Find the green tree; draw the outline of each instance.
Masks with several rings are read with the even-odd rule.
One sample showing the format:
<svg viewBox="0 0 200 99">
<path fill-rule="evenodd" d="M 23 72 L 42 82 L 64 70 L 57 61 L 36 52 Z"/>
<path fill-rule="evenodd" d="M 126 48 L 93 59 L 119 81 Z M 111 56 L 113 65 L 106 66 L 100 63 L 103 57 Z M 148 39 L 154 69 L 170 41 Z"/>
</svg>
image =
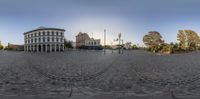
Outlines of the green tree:
<svg viewBox="0 0 200 99">
<path fill-rule="evenodd" d="M 143 37 L 143 43 L 147 46 L 150 51 L 154 52 L 158 52 L 160 48 L 160 45 L 164 43 L 164 40 L 162 40 L 162 37 L 159 32 L 155 31 L 150 31 L 148 34 Z"/>
<path fill-rule="evenodd" d="M 0 50 L 2 50 L 4 48 L 3 45 L 0 45 Z"/>
<path fill-rule="evenodd" d="M 137 45 L 135 43 L 132 47 L 132 49 L 139 49 Z"/>
<path fill-rule="evenodd" d="M 73 48 L 72 43 L 72 41 L 67 41 L 65 38 L 64 42 L 65 48 Z"/>
<path fill-rule="evenodd" d="M 172 48 L 172 53 L 178 51 L 179 51 L 179 45 L 180 44 L 176 43 L 171 42 L 170 45 Z"/>
</svg>

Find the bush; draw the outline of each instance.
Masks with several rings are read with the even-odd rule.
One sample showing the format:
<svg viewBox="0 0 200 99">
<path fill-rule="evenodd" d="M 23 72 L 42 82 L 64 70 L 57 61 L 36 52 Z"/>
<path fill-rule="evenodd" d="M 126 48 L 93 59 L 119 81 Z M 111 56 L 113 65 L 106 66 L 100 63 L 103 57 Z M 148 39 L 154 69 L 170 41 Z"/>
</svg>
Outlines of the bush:
<svg viewBox="0 0 200 99">
<path fill-rule="evenodd" d="M 133 45 L 132 47 L 133 51 L 135 49 L 140 49 L 135 45 Z"/>
<path fill-rule="evenodd" d="M 168 44 L 162 44 L 160 50 L 161 53 L 166 54 L 171 54 L 173 50 L 172 51 L 172 46 Z"/>
</svg>

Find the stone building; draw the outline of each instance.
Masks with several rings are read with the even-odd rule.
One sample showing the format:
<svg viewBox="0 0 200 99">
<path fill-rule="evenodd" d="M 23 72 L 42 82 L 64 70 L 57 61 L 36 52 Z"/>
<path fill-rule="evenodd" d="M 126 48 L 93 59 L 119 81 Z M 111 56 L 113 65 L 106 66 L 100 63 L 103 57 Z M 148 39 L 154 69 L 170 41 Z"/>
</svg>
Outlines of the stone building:
<svg viewBox="0 0 200 99">
<path fill-rule="evenodd" d="M 11 44 L 9 42 L 8 45 L 6 49 L 8 50 L 19 51 L 24 51 L 24 45 Z"/>
<path fill-rule="evenodd" d="M 24 51 L 33 52 L 51 52 L 64 51 L 64 34 L 65 30 L 64 29 L 52 28 L 43 27 L 39 27 L 39 28 L 24 33 Z"/>
<path fill-rule="evenodd" d="M 102 49 L 101 46 L 100 41 L 101 43 L 100 39 L 98 39 L 90 38 L 88 34 L 87 33 L 83 33 L 79 32 L 79 33 L 76 37 L 76 48 L 83 49 Z"/>
<path fill-rule="evenodd" d="M 85 45 L 85 42 L 86 40 L 90 40 L 90 38 L 88 34 L 86 33 L 79 32 L 79 33 L 76 37 L 76 48 L 80 48 L 80 47 Z"/>
</svg>

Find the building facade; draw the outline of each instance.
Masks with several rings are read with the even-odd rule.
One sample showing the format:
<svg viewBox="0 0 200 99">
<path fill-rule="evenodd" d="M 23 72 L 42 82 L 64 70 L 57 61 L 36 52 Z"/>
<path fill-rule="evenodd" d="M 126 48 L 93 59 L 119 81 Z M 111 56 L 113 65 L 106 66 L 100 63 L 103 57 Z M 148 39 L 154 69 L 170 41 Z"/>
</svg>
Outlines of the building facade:
<svg viewBox="0 0 200 99">
<path fill-rule="evenodd" d="M 24 51 L 33 52 L 57 52 L 64 51 L 64 34 L 65 30 L 64 29 L 52 28 L 40 27 L 38 28 L 24 33 Z"/>
<path fill-rule="evenodd" d="M 7 48 L 9 50 L 20 51 L 24 51 L 24 45 L 11 44 L 9 42 Z"/>
<path fill-rule="evenodd" d="M 102 49 L 101 46 L 100 42 L 102 41 L 99 39 L 90 38 L 88 34 L 87 33 L 83 33 L 79 32 L 79 33 L 76 37 L 76 48 L 83 49 L 93 49 L 97 50 Z"/>
<path fill-rule="evenodd" d="M 79 33 L 76 37 L 76 48 L 80 48 L 80 47 L 85 45 L 85 42 L 86 40 L 90 40 L 90 38 L 88 34 L 86 33 L 79 32 Z"/>
<path fill-rule="evenodd" d="M 101 47 L 100 43 L 100 39 L 96 39 L 92 38 L 90 39 L 85 41 L 85 46 L 89 48 L 87 49 L 98 49 L 99 47 L 100 45 Z"/>
</svg>

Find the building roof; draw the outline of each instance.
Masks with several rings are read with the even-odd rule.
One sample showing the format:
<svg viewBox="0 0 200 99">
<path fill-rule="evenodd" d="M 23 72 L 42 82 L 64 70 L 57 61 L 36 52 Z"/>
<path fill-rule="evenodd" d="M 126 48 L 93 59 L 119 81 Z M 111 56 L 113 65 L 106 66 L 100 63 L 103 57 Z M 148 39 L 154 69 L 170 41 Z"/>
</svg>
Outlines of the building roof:
<svg viewBox="0 0 200 99">
<path fill-rule="evenodd" d="M 24 33 L 25 34 L 36 31 L 41 30 L 55 30 L 66 31 L 63 29 L 55 28 L 43 27 L 39 27 L 35 29 Z"/>
<path fill-rule="evenodd" d="M 79 32 L 77 36 L 84 35 L 90 36 L 86 33 Z"/>
</svg>

